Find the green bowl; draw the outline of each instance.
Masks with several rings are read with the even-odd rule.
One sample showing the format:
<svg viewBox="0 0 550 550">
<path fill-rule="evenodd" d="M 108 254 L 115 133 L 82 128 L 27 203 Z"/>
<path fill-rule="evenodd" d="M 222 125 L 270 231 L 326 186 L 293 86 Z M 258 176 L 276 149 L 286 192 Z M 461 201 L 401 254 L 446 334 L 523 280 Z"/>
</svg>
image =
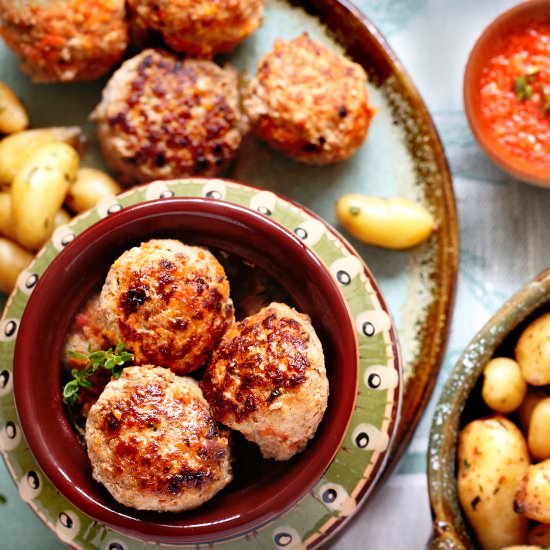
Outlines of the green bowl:
<svg viewBox="0 0 550 550">
<path fill-rule="evenodd" d="M 433 518 L 433 536 L 429 547 L 433 550 L 454 550 L 476 547 L 475 537 L 469 527 L 458 502 L 456 486 L 456 449 L 458 433 L 464 424 L 488 413 L 480 394 L 480 376 L 487 361 L 494 356 L 512 356 L 515 343 L 521 332 L 529 322 L 544 312 L 550 311 L 550 268 L 539 275 L 509 299 L 474 337 L 455 366 L 442 392 L 433 417 L 429 446 L 428 481 L 431 507 Z"/>
</svg>

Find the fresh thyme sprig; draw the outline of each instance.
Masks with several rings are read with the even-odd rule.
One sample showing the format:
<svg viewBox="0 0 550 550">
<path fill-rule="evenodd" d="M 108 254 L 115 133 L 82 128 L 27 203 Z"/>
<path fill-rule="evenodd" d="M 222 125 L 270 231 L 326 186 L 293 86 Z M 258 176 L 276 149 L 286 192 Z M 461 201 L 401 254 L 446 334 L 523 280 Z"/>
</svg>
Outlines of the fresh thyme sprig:
<svg viewBox="0 0 550 550">
<path fill-rule="evenodd" d="M 125 364 L 134 359 L 134 354 L 129 352 L 125 351 L 125 343 L 121 342 L 114 348 L 92 352 L 89 347 L 88 354 L 77 352 L 69 351 L 68 356 L 74 359 L 78 359 L 86 362 L 86 366 L 82 369 L 72 369 L 71 372 L 73 379 L 66 383 L 63 388 L 63 402 L 69 406 L 73 406 L 78 402 L 79 394 L 81 388 L 90 388 L 94 386 L 90 379 L 100 368 L 110 371 L 113 378 L 118 379 L 122 373 Z"/>
</svg>

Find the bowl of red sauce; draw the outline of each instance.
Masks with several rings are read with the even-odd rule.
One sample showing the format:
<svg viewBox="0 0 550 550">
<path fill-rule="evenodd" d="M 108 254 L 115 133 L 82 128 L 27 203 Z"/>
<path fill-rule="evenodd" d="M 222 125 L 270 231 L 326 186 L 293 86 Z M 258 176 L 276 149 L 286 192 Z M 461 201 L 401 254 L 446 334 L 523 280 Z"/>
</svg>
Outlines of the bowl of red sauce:
<svg viewBox="0 0 550 550">
<path fill-rule="evenodd" d="M 504 170 L 521 180 L 542 186 L 550 186 L 550 0 L 531 0 L 520 4 L 501 14 L 484 30 L 471 51 L 464 75 L 464 97 L 466 114 L 471 128 L 481 146 L 492 160 Z"/>
</svg>

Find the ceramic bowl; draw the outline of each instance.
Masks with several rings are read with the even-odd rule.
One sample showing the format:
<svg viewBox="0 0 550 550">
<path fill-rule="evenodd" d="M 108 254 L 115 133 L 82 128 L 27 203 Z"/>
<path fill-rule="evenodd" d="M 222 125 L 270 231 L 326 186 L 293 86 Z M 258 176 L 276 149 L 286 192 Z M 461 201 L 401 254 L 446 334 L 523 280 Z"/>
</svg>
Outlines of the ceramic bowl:
<svg viewBox="0 0 550 550">
<path fill-rule="evenodd" d="M 482 33 L 475 44 L 469 56 L 464 75 L 463 95 L 466 115 L 473 134 L 486 153 L 498 166 L 518 179 L 541 186 L 550 186 L 550 171 L 547 166 L 536 165 L 528 161 L 511 155 L 509 151 L 497 140 L 481 113 L 480 93 L 478 87 L 482 72 L 492 54 L 495 41 L 504 36 L 513 27 L 519 24 L 549 16 L 550 12 L 550 0 L 530 0 L 517 5 L 498 16 Z"/>
<path fill-rule="evenodd" d="M 358 381 L 358 347 L 354 324 L 337 282 L 326 267 L 302 240 L 270 218 L 241 206 L 209 198 L 167 198 L 130 206 L 96 223 L 70 243 L 47 268 L 34 289 L 20 324 L 16 342 L 14 365 L 14 388 L 17 411 L 30 448 L 41 468 L 59 491 L 76 506 L 96 520 L 126 534 L 151 541 L 182 544 L 216 540 L 250 530 L 281 514 L 307 493 L 327 468 L 339 447 L 353 412 Z M 64 338 L 72 318 L 85 298 L 104 278 L 112 262 L 125 250 L 150 238 L 168 236 L 230 253 L 261 268 L 284 288 L 298 309 L 310 315 L 324 347 L 330 386 L 329 406 L 319 430 L 307 449 L 290 461 L 279 463 L 249 457 L 246 466 L 238 467 L 238 479 L 211 501 L 195 510 L 179 514 L 141 512 L 119 505 L 91 475 L 91 465 L 66 416 L 60 393 L 60 369 Z"/>
<path fill-rule="evenodd" d="M 510 299 L 502 307 L 475 336 L 456 365 L 444 388 L 436 408 L 431 428 L 428 471 L 430 499 L 433 517 L 434 536 L 431 545 L 432 550 L 455 550 L 475 547 L 475 538 L 466 521 L 458 502 L 456 487 L 456 452 L 458 433 L 466 423 L 490 413 L 484 404 L 481 395 L 481 375 L 488 360 L 494 356 L 513 357 L 513 350 L 519 336 L 528 323 L 543 313 L 550 311 L 550 269 L 538 276 Z"/>
</svg>

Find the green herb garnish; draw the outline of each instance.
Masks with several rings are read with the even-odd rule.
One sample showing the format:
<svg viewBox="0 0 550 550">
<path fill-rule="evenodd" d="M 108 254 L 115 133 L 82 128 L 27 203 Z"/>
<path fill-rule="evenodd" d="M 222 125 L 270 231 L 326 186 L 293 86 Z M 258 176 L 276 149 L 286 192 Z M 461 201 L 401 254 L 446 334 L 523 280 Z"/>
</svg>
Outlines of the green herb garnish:
<svg viewBox="0 0 550 550">
<path fill-rule="evenodd" d="M 71 375 L 73 379 L 66 383 L 63 389 L 63 402 L 71 407 L 78 402 L 80 388 L 90 388 L 94 386 L 89 379 L 101 368 L 110 371 L 113 378 L 118 379 L 122 373 L 125 364 L 134 359 L 134 354 L 125 351 L 125 343 L 121 342 L 113 349 L 91 352 L 90 347 L 87 354 L 77 352 L 69 351 L 68 356 L 74 359 L 78 359 L 86 362 L 85 368 L 79 370 L 75 368 L 71 370 Z"/>
<path fill-rule="evenodd" d="M 514 83 L 514 90 L 519 101 L 529 100 L 531 97 L 533 92 L 533 88 L 532 84 L 535 80 L 537 75 L 541 70 L 537 67 L 530 67 L 525 73 L 517 78 Z"/>
</svg>

